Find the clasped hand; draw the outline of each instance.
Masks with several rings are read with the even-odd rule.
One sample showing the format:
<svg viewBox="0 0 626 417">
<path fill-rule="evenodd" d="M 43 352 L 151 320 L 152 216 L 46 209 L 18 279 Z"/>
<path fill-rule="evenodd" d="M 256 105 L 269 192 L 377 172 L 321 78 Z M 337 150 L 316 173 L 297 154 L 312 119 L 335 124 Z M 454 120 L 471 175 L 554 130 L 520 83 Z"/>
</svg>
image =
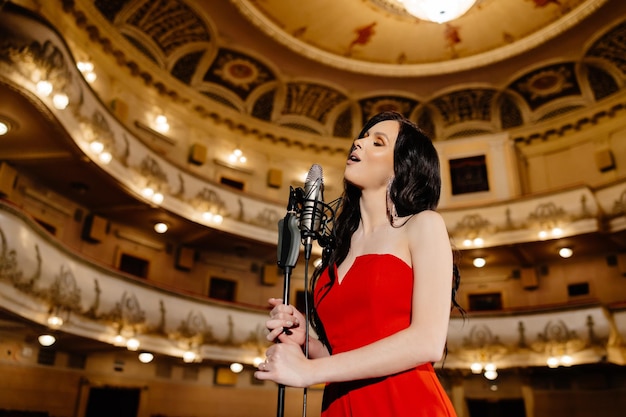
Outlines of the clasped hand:
<svg viewBox="0 0 626 417">
<path fill-rule="evenodd" d="M 260 380 L 270 380 L 283 385 L 295 387 L 306 387 L 311 384 L 307 381 L 311 370 L 311 361 L 306 358 L 302 350 L 306 337 L 306 318 L 292 306 L 283 304 L 282 299 L 273 299 L 268 300 L 273 307 L 270 313 L 270 319 L 265 323 L 269 331 L 267 337 L 268 341 L 279 342 L 267 349 L 265 362 L 261 363 L 255 373 L 255 377 Z"/>
</svg>

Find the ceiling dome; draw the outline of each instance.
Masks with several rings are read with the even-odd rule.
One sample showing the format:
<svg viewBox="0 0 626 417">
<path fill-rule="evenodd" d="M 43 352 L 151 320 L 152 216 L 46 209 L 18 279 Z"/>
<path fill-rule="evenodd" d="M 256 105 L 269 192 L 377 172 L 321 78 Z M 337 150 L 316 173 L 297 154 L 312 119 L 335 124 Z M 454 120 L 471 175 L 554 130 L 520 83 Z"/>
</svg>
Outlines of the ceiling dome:
<svg viewBox="0 0 626 417">
<path fill-rule="evenodd" d="M 337 1 L 333 0 L 316 0 L 301 2 L 233 0 L 243 15 L 270 36 L 299 54 L 334 67 L 358 73 L 392 76 L 419 76 L 449 73 L 479 67 L 517 55 L 541 44 L 575 25 L 595 11 L 607 0 L 480 0 L 464 15 L 453 21 L 441 24 L 420 20 L 410 15 L 394 0 Z"/>
</svg>

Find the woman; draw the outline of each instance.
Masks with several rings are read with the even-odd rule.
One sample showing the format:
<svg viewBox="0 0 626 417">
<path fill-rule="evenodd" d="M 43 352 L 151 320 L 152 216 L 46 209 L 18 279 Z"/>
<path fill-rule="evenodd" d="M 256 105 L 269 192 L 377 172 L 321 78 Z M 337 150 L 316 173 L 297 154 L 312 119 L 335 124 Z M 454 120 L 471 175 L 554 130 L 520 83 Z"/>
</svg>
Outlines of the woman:
<svg viewBox="0 0 626 417">
<path fill-rule="evenodd" d="M 341 208 L 335 224 L 336 248 L 327 256 L 313 282 L 313 324 L 320 339 L 310 338 L 307 359 L 301 350 L 305 340 L 305 317 L 292 306 L 284 305 L 280 299 L 271 299 L 272 310 L 267 324 L 269 340 L 282 342 L 270 347 L 255 377 L 298 388 L 327 382 L 323 398 L 322 417 L 363 416 L 455 416 L 454 410 L 433 370 L 432 363 L 440 360 L 444 352 L 451 304 L 458 306 L 455 297 L 458 281 L 447 231 L 442 218 L 435 210 L 439 201 L 441 183 L 438 156 L 430 140 L 411 122 L 398 113 L 384 112 L 369 120 L 354 143 L 346 164 L 344 179 L 345 188 Z"/>
</svg>

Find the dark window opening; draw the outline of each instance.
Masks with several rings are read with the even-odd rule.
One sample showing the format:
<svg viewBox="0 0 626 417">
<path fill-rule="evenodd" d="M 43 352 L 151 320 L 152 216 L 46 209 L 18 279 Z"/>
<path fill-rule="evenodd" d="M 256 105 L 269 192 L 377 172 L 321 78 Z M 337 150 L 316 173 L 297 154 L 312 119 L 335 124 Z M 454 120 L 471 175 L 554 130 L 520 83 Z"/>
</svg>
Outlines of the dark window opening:
<svg viewBox="0 0 626 417">
<path fill-rule="evenodd" d="M 244 189 L 244 182 L 225 177 L 221 177 L 220 179 L 220 183 L 227 186 L 234 188 L 240 191 Z"/>
<path fill-rule="evenodd" d="M 489 191 L 488 177 L 487 170 L 486 159 L 484 155 L 480 155 L 472 157 L 450 160 L 450 173 L 452 189 L 452 194 L 455 195 L 478 192 L 485 191 Z"/>
<path fill-rule="evenodd" d="M 586 283 L 580 283 L 572 284 L 568 285 L 568 295 L 571 297 L 576 296 L 589 295 L 589 284 L 585 282 Z"/>
<path fill-rule="evenodd" d="M 235 301 L 235 297 L 237 282 L 232 280 L 220 278 L 211 278 L 209 288 L 209 297 L 212 298 L 227 301 Z"/>
<path fill-rule="evenodd" d="M 502 310 L 502 298 L 501 293 L 487 293 L 483 294 L 469 294 L 469 303 L 470 311 L 485 311 Z"/>
<path fill-rule="evenodd" d="M 148 274 L 149 262 L 148 260 L 140 258 L 127 254 L 123 253 L 120 258 L 119 265 L 119 269 L 122 271 L 141 278 L 146 278 Z"/>
</svg>

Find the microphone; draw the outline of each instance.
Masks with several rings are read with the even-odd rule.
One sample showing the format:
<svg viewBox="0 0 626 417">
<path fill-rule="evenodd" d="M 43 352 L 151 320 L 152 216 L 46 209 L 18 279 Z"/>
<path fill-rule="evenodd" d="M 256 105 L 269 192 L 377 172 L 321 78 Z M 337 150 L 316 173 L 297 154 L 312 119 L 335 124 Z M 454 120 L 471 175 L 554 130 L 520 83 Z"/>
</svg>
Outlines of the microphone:
<svg viewBox="0 0 626 417">
<path fill-rule="evenodd" d="M 311 243 L 318 235 L 322 221 L 324 209 L 323 192 L 324 186 L 322 169 L 320 165 L 314 164 L 311 168 L 305 181 L 304 188 L 304 194 L 303 207 L 300 216 L 300 226 L 301 236 L 305 241 L 305 259 L 310 259 L 311 249 Z"/>
</svg>

